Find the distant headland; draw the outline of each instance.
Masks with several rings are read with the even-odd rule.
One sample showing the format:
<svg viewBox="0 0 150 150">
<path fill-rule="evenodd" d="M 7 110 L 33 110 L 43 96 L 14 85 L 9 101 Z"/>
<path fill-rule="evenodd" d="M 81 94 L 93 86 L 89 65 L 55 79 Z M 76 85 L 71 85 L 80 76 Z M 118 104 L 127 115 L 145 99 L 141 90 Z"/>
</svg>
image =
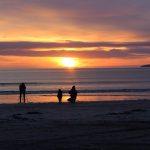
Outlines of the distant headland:
<svg viewBox="0 0 150 150">
<path fill-rule="evenodd" d="M 140 67 L 150 67 L 150 64 L 145 64 L 147 65 L 143 65 Z"/>
</svg>

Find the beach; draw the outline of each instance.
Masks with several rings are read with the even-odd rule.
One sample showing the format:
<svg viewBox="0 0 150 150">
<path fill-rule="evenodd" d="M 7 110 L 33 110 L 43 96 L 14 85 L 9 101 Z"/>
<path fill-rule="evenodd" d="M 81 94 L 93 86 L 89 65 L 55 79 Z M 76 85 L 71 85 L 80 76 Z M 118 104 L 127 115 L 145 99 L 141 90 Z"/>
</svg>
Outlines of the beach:
<svg viewBox="0 0 150 150">
<path fill-rule="evenodd" d="M 0 149 L 5 150 L 30 150 L 71 149 L 86 149 L 113 150 L 111 149 L 120 150 L 149 150 L 150 148 L 150 101 L 146 100 L 141 101 L 119 101 L 97 102 L 79 102 L 75 104 L 65 103 L 60 104 L 58 103 L 38 103 L 16 104 L 0 104 Z"/>
</svg>

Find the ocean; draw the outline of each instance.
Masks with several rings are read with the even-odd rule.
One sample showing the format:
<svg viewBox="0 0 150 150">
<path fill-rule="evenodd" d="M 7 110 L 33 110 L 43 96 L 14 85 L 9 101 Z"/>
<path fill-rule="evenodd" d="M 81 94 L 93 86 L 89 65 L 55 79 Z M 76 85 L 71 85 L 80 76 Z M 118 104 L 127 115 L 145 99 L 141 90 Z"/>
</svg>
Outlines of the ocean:
<svg viewBox="0 0 150 150">
<path fill-rule="evenodd" d="M 18 88 L 19 90 L 19 83 L 24 82 L 26 83 L 27 91 L 27 102 L 36 102 L 40 103 L 45 102 L 57 102 L 56 94 L 58 89 L 62 89 L 64 94 L 63 101 L 66 102 L 69 97 L 68 92 L 74 84 L 78 91 L 78 96 L 77 101 L 106 101 L 129 100 L 150 100 L 150 68 L 95 68 L 90 69 L 46 69 L 12 70 L 0 70 L 0 103 L 18 103 L 19 101 Z"/>
</svg>

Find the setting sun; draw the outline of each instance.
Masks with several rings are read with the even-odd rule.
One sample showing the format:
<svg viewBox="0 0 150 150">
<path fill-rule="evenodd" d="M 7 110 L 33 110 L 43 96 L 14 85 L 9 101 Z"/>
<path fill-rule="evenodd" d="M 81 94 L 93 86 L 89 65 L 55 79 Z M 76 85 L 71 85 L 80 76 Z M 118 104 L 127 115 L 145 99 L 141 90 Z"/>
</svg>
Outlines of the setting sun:
<svg viewBox="0 0 150 150">
<path fill-rule="evenodd" d="M 61 62 L 63 66 L 68 67 L 75 67 L 77 64 L 76 60 L 74 59 L 76 58 L 62 58 Z"/>
</svg>

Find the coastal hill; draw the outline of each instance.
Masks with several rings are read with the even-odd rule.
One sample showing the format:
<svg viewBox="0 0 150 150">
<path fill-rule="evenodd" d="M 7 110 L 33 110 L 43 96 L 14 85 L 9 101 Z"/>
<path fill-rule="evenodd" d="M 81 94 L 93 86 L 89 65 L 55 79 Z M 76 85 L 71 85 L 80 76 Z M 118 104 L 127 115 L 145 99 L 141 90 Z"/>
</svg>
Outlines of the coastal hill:
<svg viewBox="0 0 150 150">
<path fill-rule="evenodd" d="M 145 64 L 147 65 L 143 65 L 140 67 L 150 67 L 150 64 Z"/>
</svg>

